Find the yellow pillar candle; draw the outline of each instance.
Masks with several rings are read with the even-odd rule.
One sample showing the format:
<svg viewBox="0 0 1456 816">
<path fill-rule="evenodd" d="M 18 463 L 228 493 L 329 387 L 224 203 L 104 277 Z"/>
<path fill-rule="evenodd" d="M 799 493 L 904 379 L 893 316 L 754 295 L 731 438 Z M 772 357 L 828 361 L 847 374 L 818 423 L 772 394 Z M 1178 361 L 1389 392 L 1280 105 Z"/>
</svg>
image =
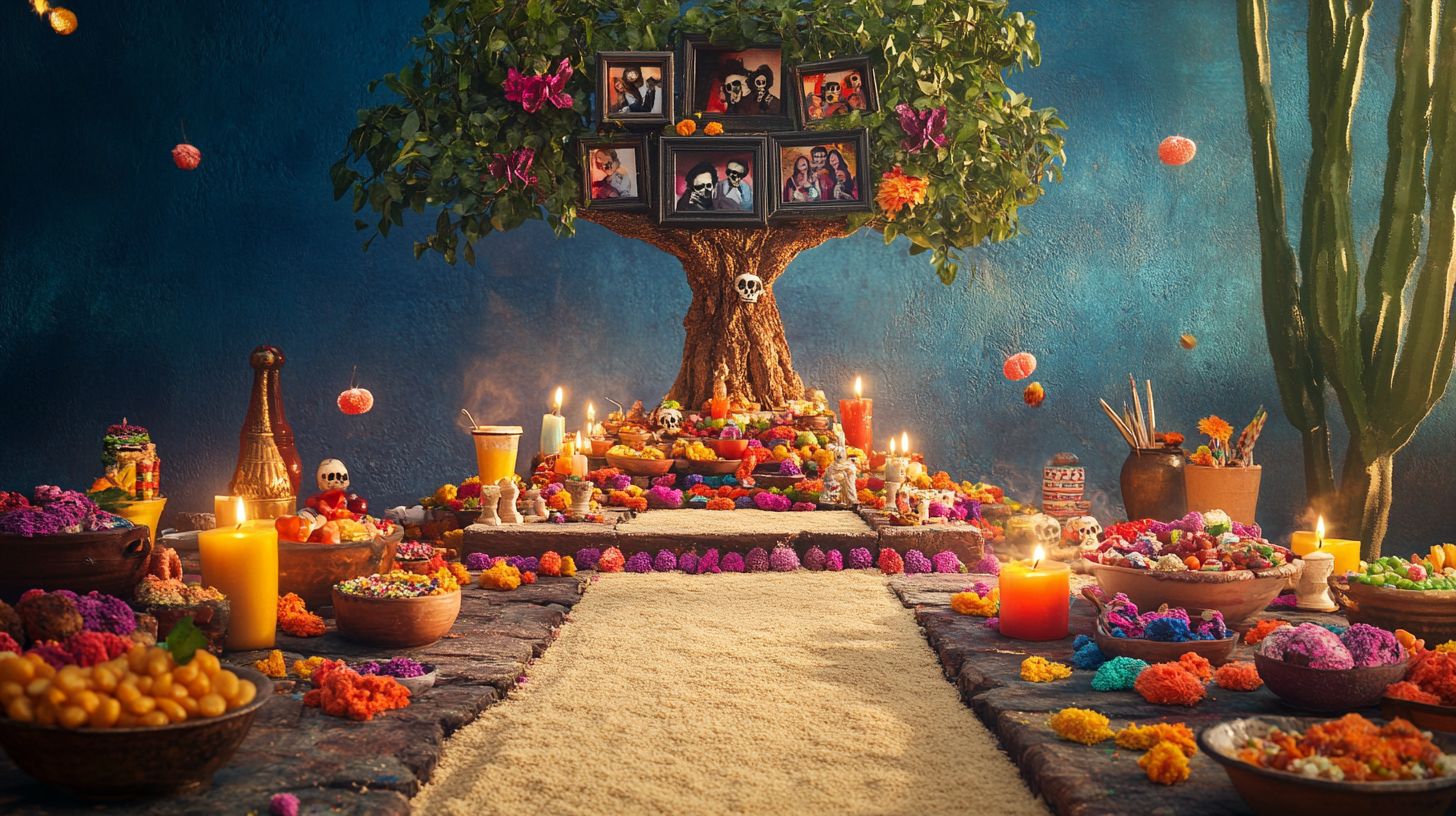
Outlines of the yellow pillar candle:
<svg viewBox="0 0 1456 816">
<path fill-rule="evenodd" d="M 258 520 L 198 533 L 203 585 L 213 586 L 227 597 L 231 608 L 225 648 L 236 651 L 274 648 L 278 593 L 278 535 L 271 520 Z"/>
<path fill-rule="evenodd" d="M 1290 549 L 1297 555 L 1302 557 L 1317 550 L 1332 554 L 1335 560 L 1332 575 L 1341 576 L 1352 570 L 1358 570 L 1360 558 L 1360 541 L 1324 538 L 1321 547 L 1319 536 L 1314 531 L 1298 531 L 1293 534 Z"/>
</svg>

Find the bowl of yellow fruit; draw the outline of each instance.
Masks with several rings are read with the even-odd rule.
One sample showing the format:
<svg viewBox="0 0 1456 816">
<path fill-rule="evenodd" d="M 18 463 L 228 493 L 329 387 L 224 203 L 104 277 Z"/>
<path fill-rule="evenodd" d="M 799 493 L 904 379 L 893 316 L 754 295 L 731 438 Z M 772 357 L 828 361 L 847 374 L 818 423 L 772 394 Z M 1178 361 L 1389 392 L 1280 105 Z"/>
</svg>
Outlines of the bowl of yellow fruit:
<svg viewBox="0 0 1456 816">
<path fill-rule="evenodd" d="M 609 467 L 617 469 L 630 476 L 659 476 L 667 473 L 672 469 L 674 461 L 658 448 L 654 447 L 635 448 L 629 445 L 617 445 L 608 450 L 605 457 Z"/>
<path fill-rule="evenodd" d="M 0 653 L 0 701 L 5 707 L 0 720 L 0 745 L 20 769 L 37 780 L 83 798 L 106 799 L 179 795 L 208 788 L 216 771 L 229 762 L 250 729 L 258 711 L 273 694 L 273 682 L 259 672 L 242 667 L 223 667 L 215 656 L 199 647 L 180 665 L 170 650 L 138 644 L 114 659 L 88 666 L 69 664 L 56 669 L 35 654 Z"/>
</svg>

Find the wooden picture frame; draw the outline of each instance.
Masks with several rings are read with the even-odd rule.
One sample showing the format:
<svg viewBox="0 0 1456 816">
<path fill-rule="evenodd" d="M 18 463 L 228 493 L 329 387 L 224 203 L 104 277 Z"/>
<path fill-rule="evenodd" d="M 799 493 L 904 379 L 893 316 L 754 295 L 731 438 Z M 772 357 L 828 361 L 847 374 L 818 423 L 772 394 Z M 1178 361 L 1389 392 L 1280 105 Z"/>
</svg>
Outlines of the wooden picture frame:
<svg viewBox="0 0 1456 816">
<path fill-rule="evenodd" d="M 800 218 L 837 215 L 852 212 L 870 212 L 874 201 L 867 128 L 833 131 L 802 131 L 768 134 L 770 182 L 774 182 L 772 215 L 776 218 Z M 841 166 L 852 178 L 841 179 L 835 168 Z M 823 164 L 815 166 L 819 160 L 816 155 L 821 149 L 824 155 Z M 798 163 L 807 162 L 800 179 Z M 843 155 L 852 151 L 852 156 Z"/>
<path fill-rule="evenodd" d="M 636 211 L 651 211 L 654 198 L 650 170 L 651 160 L 647 136 L 625 134 L 612 137 L 583 137 L 576 140 L 581 169 L 579 200 L 582 208 Z M 631 149 L 632 160 L 628 162 L 622 153 Z M 610 155 L 603 155 L 601 151 L 611 151 Z"/>
<path fill-rule="evenodd" d="M 727 132 L 763 132 L 794 128 L 794 98 L 782 93 L 787 75 L 780 40 L 754 42 L 741 49 L 729 45 L 715 44 L 702 35 L 687 35 L 682 38 L 682 68 L 681 119 L 698 119 L 700 127 L 709 122 L 719 122 Z M 766 81 L 770 112 L 765 112 L 754 86 L 762 79 Z"/>
<path fill-rule="evenodd" d="M 673 123 L 676 106 L 674 53 L 665 51 L 629 52 L 596 52 L 597 83 L 595 98 L 596 119 L 599 124 L 614 123 L 628 128 L 656 129 Z M 629 87 L 617 87 L 614 80 L 627 79 Z M 631 82 L 631 73 L 634 68 L 638 73 L 637 82 Z M 629 110 L 628 106 L 649 108 L 637 111 Z"/>
<path fill-rule="evenodd" d="M 658 185 L 658 220 L 662 225 L 711 227 L 765 226 L 771 206 L 771 191 L 759 190 L 767 168 L 768 139 L 762 136 L 716 137 L 662 137 L 659 144 Z M 734 205 L 743 201 L 744 184 L 752 203 L 746 210 Z M 747 171 L 735 185 L 732 175 L 737 170 Z M 700 188 L 703 183 L 711 184 L 711 188 Z"/>
<path fill-rule="evenodd" d="M 788 71 L 789 87 L 793 89 L 798 122 L 800 130 L 807 130 L 837 115 L 857 110 L 864 114 L 878 112 L 880 108 L 874 71 L 868 56 L 859 55 L 801 64 L 793 67 Z M 855 92 L 845 88 L 858 76 L 858 96 L 862 98 L 862 104 L 853 104 Z M 822 92 L 832 85 L 837 97 L 833 102 L 826 103 Z M 816 80 L 815 88 L 821 90 L 818 103 L 805 85 Z M 840 110 L 833 112 L 826 110 L 830 106 L 842 106 Z"/>
</svg>

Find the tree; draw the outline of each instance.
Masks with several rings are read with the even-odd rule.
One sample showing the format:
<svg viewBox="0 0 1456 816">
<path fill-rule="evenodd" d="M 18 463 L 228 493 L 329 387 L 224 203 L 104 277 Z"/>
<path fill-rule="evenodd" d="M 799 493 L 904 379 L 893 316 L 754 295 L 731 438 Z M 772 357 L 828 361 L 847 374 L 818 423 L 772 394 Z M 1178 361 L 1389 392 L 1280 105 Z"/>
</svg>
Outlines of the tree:
<svg viewBox="0 0 1456 816">
<path fill-rule="evenodd" d="M 1451 377 L 1456 338 L 1450 323 L 1456 243 L 1456 137 L 1452 130 L 1456 96 L 1456 15 L 1442 19 L 1442 0 L 1407 0 L 1402 4 L 1393 100 L 1387 121 L 1388 152 L 1378 226 L 1367 265 L 1361 272 L 1351 212 L 1351 121 L 1362 79 L 1372 0 L 1333 3 L 1310 0 L 1307 49 L 1312 153 L 1305 187 L 1299 252 L 1296 257 L 1286 229 L 1269 55 L 1267 0 L 1238 0 L 1238 29 L 1254 167 L 1267 335 L 1286 416 L 1302 434 L 1309 501 L 1350 530 L 1357 526 L 1369 557 L 1379 557 L 1392 499 L 1393 459 L 1443 395 Z M 1330 455 L 1324 384 L 1331 384 L 1350 435 L 1338 488 Z M 1418 266 L 1408 315 L 1405 296 Z M 1428 236 L 1423 215 L 1430 208 Z"/>
<path fill-rule="evenodd" d="M 356 219 L 356 228 L 387 236 L 408 210 L 438 209 L 433 234 L 415 244 L 416 259 L 429 250 L 474 264 L 476 243 L 490 234 L 544 218 L 558 236 L 572 235 L 578 216 L 663 249 L 682 260 L 693 294 L 681 371 L 668 397 L 694 407 L 710 398 L 713 369 L 728 364 L 730 391 L 772 406 L 801 395 L 771 285 L 797 253 L 867 226 L 883 233 L 887 244 L 904 235 L 913 254 L 928 253 L 938 277 L 949 285 L 960 271 L 963 249 L 1010 238 L 1019 232 L 1018 210 L 1041 197 L 1045 177 L 1061 178 L 1063 124 L 1051 109 L 1038 110 L 1004 83 L 1009 72 L 1040 61 L 1034 24 L 1026 13 L 1008 11 L 1006 0 L 709 0 L 684 10 L 670 0 L 432 0 L 410 64 L 378 81 L 400 99 L 360 112 L 343 157 L 330 171 L 337 199 L 352 191 L 355 213 L 367 206 L 380 217 L 374 224 Z M 767 38 L 782 39 L 785 65 L 865 53 L 875 69 L 882 111 L 865 116 L 859 110 L 824 120 L 823 129 L 868 128 L 872 178 L 893 174 L 873 212 L 747 229 L 677 229 L 660 227 L 651 216 L 577 208 L 580 178 L 573 138 L 589 135 L 596 51 L 668 49 L 685 32 L 740 47 Z M 512 68 L 527 76 L 564 76 L 563 64 L 572 70 L 563 87 L 571 103 L 527 112 L 502 88 Z M 912 145 L 896 107 L 922 119 L 943 106 L 945 130 Z M 741 272 L 758 273 L 767 290 L 755 305 L 741 302 L 732 287 Z M 525 170 L 506 174 L 507 159 Z"/>
</svg>

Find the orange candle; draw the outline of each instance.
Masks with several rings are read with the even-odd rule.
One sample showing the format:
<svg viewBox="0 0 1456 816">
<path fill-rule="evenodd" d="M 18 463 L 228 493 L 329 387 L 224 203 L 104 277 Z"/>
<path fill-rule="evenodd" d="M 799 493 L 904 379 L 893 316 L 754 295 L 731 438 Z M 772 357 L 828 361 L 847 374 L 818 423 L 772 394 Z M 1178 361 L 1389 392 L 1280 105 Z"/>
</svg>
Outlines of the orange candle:
<svg viewBox="0 0 1456 816">
<path fill-rule="evenodd" d="M 726 419 L 729 411 L 729 401 L 726 397 L 722 398 L 712 397 L 710 403 L 710 417 L 713 419 Z"/>
<path fill-rule="evenodd" d="M 1009 563 L 1000 572 L 1000 632 L 1005 636 L 1021 640 L 1042 641 L 1062 639 L 1069 635 L 1070 569 L 1066 563 L 1045 560 L 1043 549 L 1039 545 L 1032 560 Z"/>
<path fill-rule="evenodd" d="M 843 399 L 839 401 L 840 423 L 844 430 L 846 444 L 867 453 L 872 449 L 872 400 L 862 399 L 862 379 L 857 376 L 855 384 L 855 399 L 851 400 Z"/>
</svg>

